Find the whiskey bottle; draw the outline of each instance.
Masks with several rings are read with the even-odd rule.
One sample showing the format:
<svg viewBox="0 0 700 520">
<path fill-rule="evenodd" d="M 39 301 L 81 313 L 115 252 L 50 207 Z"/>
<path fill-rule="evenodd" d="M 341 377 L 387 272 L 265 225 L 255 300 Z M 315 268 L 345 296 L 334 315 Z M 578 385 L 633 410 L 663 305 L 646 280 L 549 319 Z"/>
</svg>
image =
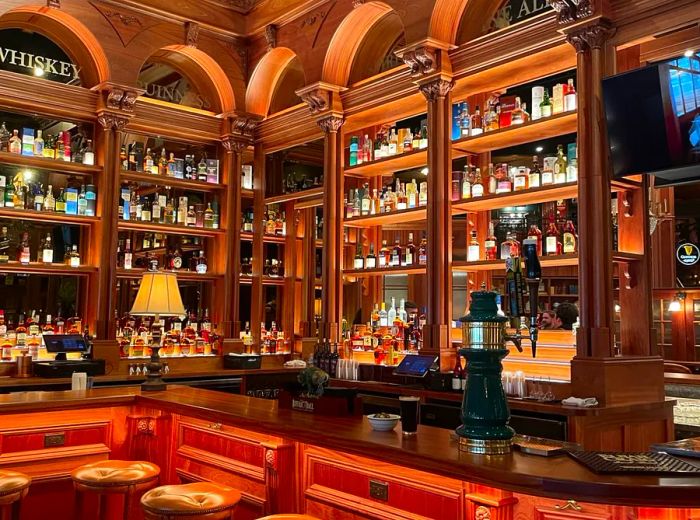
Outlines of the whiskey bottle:
<svg viewBox="0 0 700 520">
<path fill-rule="evenodd" d="M 211 202 L 209 202 L 205 211 L 203 218 L 204 228 L 213 229 L 214 227 L 214 212 L 211 205 Z"/>
<path fill-rule="evenodd" d="M 71 251 L 70 256 L 70 267 L 75 268 L 80 267 L 80 256 L 78 250 L 78 245 L 74 244 Z"/>
<path fill-rule="evenodd" d="M 159 174 L 164 176 L 168 175 L 168 161 L 165 148 L 164 146 L 161 150 L 161 153 L 158 165 L 158 170 Z"/>
<path fill-rule="evenodd" d="M 481 173 L 481 169 L 477 167 L 475 170 L 475 174 L 473 183 L 471 187 L 471 194 L 472 198 L 484 196 L 484 186 Z"/>
<path fill-rule="evenodd" d="M 398 137 L 396 133 L 396 129 L 392 127 L 388 140 L 388 151 L 387 156 L 392 156 L 398 154 Z"/>
<path fill-rule="evenodd" d="M 532 224 L 529 228 L 527 238 L 536 241 L 537 245 L 537 256 L 542 256 L 543 249 L 542 238 L 542 233 L 536 224 Z"/>
<path fill-rule="evenodd" d="M 128 153 L 127 155 L 126 146 L 122 143 L 120 150 L 119 158 L 120 162 L 120 168 L 123 170 L 128 170 L 129 168 Z"/>
<path fill-rule="evenodd" d="M 128 270 L 132 269 L 133 254 L 131 248 L 131 240 L 126 238 L 123 256 L 123 268 Z"/>
<path fill-rule="evenodd" d="M 529 172 L 529 187 L 532 188 L 541 187 L 541 172 L 539 166 L 539 161 L 537 155 L 533 155 L 533 165 Z"/>
<path fill-rule="evenodd" d="M 418 205 L 421 207 L 427 206 L 428 200 L 428 183 L 425 181 L 420 183 L 419 191 L 418 196 Z"/>
<path fill-rule="evenodd" d="M 197 166 L 197 176 L 196 180 L 203 182 L 207 182 L 207 173 L 206 154 L 202 154 L 200 161 Z"/>
<path fill-rule="evenodd" d="M 554 184 L 559 184 L 566 183 L 567 177 L 567 161 L 563 151 L 563 145 L 557 145 L 557 157 L 554 166 L 553 177 L 554 175 Z"/>
<path fill-rule="evenodd" d="M 140 220 L 144 222 L 152 222 L 152 206 L 147 197 L 143 197 L 140 204 L 141 208 L 141 213 L 140 211 L 141 216 Z"/>
<path fill-rule="evenodd" d="M 369 216 L 371 209 L 371 199 L 370 195 L 369 184 L 365 183 L 360 191 L 361 195 L 360 212 L 361 216 Z"/>
<path fill-rule="evenodd" d="M 200 251 L 196 266 L 196 272 L 199 274 L 204 274 L 207 272 L 208 266 L 207 260 L 205 256 L 204 255 L 204 251 Z"/>
<path fill-rule="evenodd" d="M 95 166 L 95 155 L 93 147 L 92 140 L 88 139 L 85 150 L 84 149 L 82 160 L 82 164 L 91 166 Z"/>
<path fill-rule="evenodd" d="M 32 186 L 33 200 L 32 209 L 36 211 L 43 211 L 44 198 L 43 188 L 40 183 L 37 183 Z"/>
<path fill-rule="evenodd" d="M 85 216 L 87 212 L 87 206 L 86 189 L 84 183 L 81 187 L 77 203 L 77 214 L 80 215 Z M 54 206 L 55 208 L 55 201 Z"/>
<path fill-rule="evenodd" d="M 379 267 L 382 268 L 387 267 L 391 265 L 391 251 L 387 244 L 387 240 L 382 240 L 382 246 L 380 250 L 379 259 Z"/>
<path fill-rule="evenodd" d="M 401 265 L 407 267 L 413 266 L 416 260 L 416 248 L 413 241 L 413 233 L 409 233 L 408 242 L 403 250 L 401 261 Z"/>
<path fill-rule="evenodd" d="M 567 220 L 562 234 L 562 249 L 564 254 L 573 254 L 577 252 L 578 240 L 577 234 L 573 223 L 571 220 Z"/>
<path fill-rule="evenodd" d="M 511 125 L 515 125 L 524 124 L 527 120 L 526 112 L 522 105 L 520 97 L 516 97 L 515 102 L 515 107 L 511 114 Z"/>
<path fill-rule="evenodd" d="M 497 247 L 497 241 L 494 232 L 494 226 L 493 222 L 489 222 L 489 233 L 484 243 L 485 253 L 485 260 L 496 260 L 498 248 Z"/>
<path fill-rule="evenodd" d="M 421 130 L 420 149 L 426 149 L 428 146 L 428 132 L 427 125 L 422 125 Z"/>
<path fill-rule="evenodd" d="M 565 89 L 564 102 L 564 111 L 575 111 L 577 108 L 577 96 L 573 78 L 569 78 Z"/>
<path fill-rule="evenodd" d="M 47 233 L 46 237 L 43 242 L 42 253 L 42 262 L 48 264 L 54 263 L 53 262 L 54 253 L 51 234 Z"/>
<path fill-rule="evenodd" d="M 471 230 L 471 236 L 467 252 L 467 262 L 474 262 L 479 261 L 481 257 L 480 250 L 480 245 L 477 238 L 477 234 L 476 230 Z"/>
<path fill-rule="evenodd" d="M 31 254 L 30 256 L 29 232 L 24 232 L 21 239 L 20 243 L 18 247 L 18 261 L 24 265 L 28 265 L 30 262 Z"/>
<path fill-rule="evenodd" d="M 529 186 L 529 177 L 526 167 L 519 167 L 516 174 L 514 175 L 513 186 L 513 191 L 520 191 L 527 190 Z"/>
<path fill-rule="evenodd" d="M 552 117 L 552 109 L 553 109 L 548 90 L 549 89 L 545 88 L 542 102 L 540 104 L 541 117 L 543 118 Z"/>
<path fill-rule="evenodd" d="M 365 260 L 365 265 L 363 266 L 367 269 L 375 269 L 377 266 L 377 258 L 374 251 L 374 243 L 370 243 L 369 249 L 369 253 Z"/>
<path fill-rule="evenodd" d="M 36 157 L 43 157 L 43 154 L 45 142 L 42 136 L 42 129 L 37 130 L 37 135 L 34 139 L 33 148 L 33 155 Z"/>
<path fill-rule="evenodd" d="M 195 227 L 196 225 L 196 214 L 194 210 L 194 206 L 189 206 L 189 208 L 186 215 L 186 226 L 189 227 Z"/>
<path fill-rule="evenodd" d="M 53 189 L 50 183 L 47 188 L 47 191 L 44 197 L 44 211 L 52 212 L 56 210 L 56 202 L 53 193 Z"/>
<path fill-rule="evenodd" d="M 503 260 L 519 256 L 520 244 L 513 232 L 509 231 L 506 236 L 506 240 L 501 244 L 501 259 Z"/>
<path fill-rule="evenodd" d="M 393 248 L 391 251 L 389 262 L 389 267 L 398 267 L 401 265 L 402 249 L 400 245 L 399 238 L 397 237 Z"/>
<path fill-rule="evenodd" d="M 396 186 L 396 210 L 401 211 L 406 210 L 408 207 L 406 194 L 404 189 L 404 185 L 397 179 Z"/>
<path fill-rule="evenodd" d="M 474 114 L 471 115 L 470 131 L 470 135 L 473 136 L 481 135 L 483 132 L 483 122 L 481 114 L 479 105 L 477 105 Z"/>
<path fill-rule="evenodd" d="M 427 240 L 425 235 L 421 238 L 421 242 L 418 248 L 418 265 L 427 265 Z"/>
<path fill-rule="evenodd" d="M 354 135 L 351 137 L 349 149 L 349 163 L 348 161 L 349 166 L 354 166 L 358 164 L 358 148 L 359 150 L 358 137 Z"/>
<path fill-rule="evenodd" d="M 136 143 L 133 141 L 129 148 L 128 157 L 128 170 L 135 171 L 139 170 L 137 156 L 136 151 Z"/>
<path fill-rule="evenodd" d="M 461 185 L 461 199 L 463 200 L 471 198 L 471 189 L 470 170 L 470 166 L 468 162 L 464 169 L 462 174 Z"/>
<path fill-rule="evenodd" d="M 8 228 L 5 226 L 3 226 L 0 233 L 0 263 L 9 263 L 10 239 L 8 233 Z"/>
<path fill-rule="evenodd" d="M 157 223 L 161 223 L 164 221 L 162 220 L 163 214 L 163 210 L 160 205 L 160 199 L 157 193 L 154 197 L 153 202 L 151 206 L 151 218 L 153 222 Z"/>
<path fill-rule="evenodd" d="M 166 176 L 171 177 L 176 177 L 176 163 L 175 159 L 174 154 L 172 151 L 167 162 L 166 171 Z"/>
<path fill-rule="evenodd" d="M 145 154 L 143 162 L 143 171 L 149 174 L 153 174 L 154 172 L 153 168 L 154 166 L 154 162 L 153 158 L 151 154 L 151 149 L 147 148 L 146 154 Z"/>
<path fill-rule="evenodd" d="M 549 222 L 545 238 L 545 255 L 560 255 L 562 250 L 562 245 L 559 238 L 559 231 L 556 225 L 554 215 L 550 213 L 549 218 Z"/>
<path fill-rule="evenodd" d="M 5 124 L 4 120 L 0 126 L 0 152 L 9 152 L 9 144 L 10 134 L 6 126 L 6 122 Z"/>
<path fill-rule="evenodd" d="M 18 134 L 18 130 L 16 128 L 9 140 L 8 148 L 10 153 L 17 154 L 22 154 L 22 143 L 21 139 Z"/>
<path fill-rule="evenodd" d="M 364 268 L 364 258 L 362 252 L 362 246 L 359 242 L 356 246 L 356 252 L 354 258 L 353 265 L 353 269 L 359 270 Z"/>
</svg>

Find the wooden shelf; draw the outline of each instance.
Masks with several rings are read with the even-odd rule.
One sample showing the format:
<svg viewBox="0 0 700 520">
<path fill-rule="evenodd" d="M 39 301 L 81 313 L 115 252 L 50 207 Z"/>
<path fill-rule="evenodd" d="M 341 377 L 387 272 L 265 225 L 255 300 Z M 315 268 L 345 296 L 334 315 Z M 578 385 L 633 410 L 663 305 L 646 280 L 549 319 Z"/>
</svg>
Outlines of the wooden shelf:
<svg viewBox="0 0 700 520">
<path fill-rule="evenodd" d="M 172 234 L 212 237 L 223 235 L 226 231 L 219 229 L 215 229 L 192 227 L 154 223 L 153 222 L 129 221 L 120 220 L 118 224 L 119 230 L 126 230 Z"/>
<path fill-rule="evenodd" d="M 344 221 L 344 226 L 362 228 L 368 227 L 391 224 L 403 223 L 426 220 L 427 211 L 426 207 L 420 207 L 407 210 L 397 211 L 370 216 L 356 217 Z"/>
<path fill-rule="evenodd" d="M 40 157 L 32 157 L 19 155 L 6 152 L 0 152 L 0 163 L 14 165 L 22 167 L 48 170 L 67 174 L 86 175 L 102 174 L 104 168 L 97 166 L 88 166 L 78 163 L 70 162 Z"/>
<path fill-rule="evenodd" d="M 472 262 L 453 262 L 453 271 L 468 272 L 497 271 L 505 271 L 505 260 L 487 260 Z M 565 254 L 567 255 L 544 256 L 539 259 L 542 268 L 568 266 L 574 266 L 578 265 L 578 254 Z"/>
<path fill-rule="evenodd" d="M 223 275 L 215 274 L 212 273 L 200 274 L 190 271 L 168 271 L 167 272 L 175 273 L 178 279 L 184 281 L 214 281 L 223 278 Z M 116 273 L 118 279 L 140 279 L 147 269 L 140 268 L 128 269 L 118 268 Z"/>
<path fill-rule="evenodd" d="M 365 177 L 372 177 L 382 175 L 389 175 L 395 172 L 427 165 L 427 149 L 423 149 L 410 152 L 381 159 L 355 166 L 345 168 L 345 173 L 349 175 L 353 175 Z"/>
<path fill-rule="evenodd" d="M 544 119 L 533 121 L 520 125 L 516 125 L 471 137 L 466 137 L 452 142 L 453 157 L 458 157 L 470 154 L 478 154 L 546 139 L 575 132 L 577 131 L 577 112 L 567 112 Z"/>
<path fill-rule="evenodd" d="M 254 191 L 255 190 L 242 188 L 240 192 L 241 197 L 243 198 L 247 198 L 251 199 L 254 198 Z"/>
<path fill-rule="evenodd" d="M 253 233 L 251 232 L 241 231 L 240 234 L 240 240 L 250 242 L 254 241 L 253 240 Z"/>
<path fill-rule="evenodd" d="M 32 262 L 26 266 L 16 261 L 12 261 L 7 263 L 0 263 L 0 274 L 7 274 L 11 273 L 18 274 L 38 274 L 62 276 L 83 276 L 96 273 L 98 268 L 90 266 L 81 266 L 76 268 L 72 268 L 63 263 L 43 264 L 45 263 Z"/>
<path fill-rule="evenodd" d="M 426 266 L 415 266 L 413 267 L 392 267 L 372 269 L 361 269 L 363 270 L 347 269 L 343 270 L 343 275 L 347 277 L 355 277 L 359 278 L 368 277 L 389 275 L 410 274 L 426 274 Z"/>
<path fill-rule="evenodd" d="M 264 200 L 265 205 L 285 203 L 291 201 L 299 201 L 307 199 L 322 197 L 323 193 L 323 186 L 313 188 L 291 193 L 268 197 Z"/>
<path fill-rule="evenodd" d="M 278 244 L 285 244 L 287 236 L 283 236 L 269 235 L 265 234 L 263 237 L 263 243 Z M 240 234 L 240 240 L 248 242 L 252 242 L 254 237 L 253 232 L 243 232 L 243 230 Z"/>
<path fill-rule="evenodd" d="M 472 212 L 492 210 L 514 206 L 521 206 L 564 199 L 575 198 L 578 196 L 578 189 L 577 182 L 572 182 L 568 183 L 551 185 L 520 191 L 500 194 L 492 194 L 480 197 L 467 199 L 462 201 L 456 201 L 452 203 L 452 209 L 454 214 L 468 212 Z"/>
<path fill-rule="evenodd" d="M 69 224 L 81 226 L 88 226 L 100 221 L 99 217 L 93 217 L 74 215 L 62 213 L 6 208 L 0 208 L 0 218 L 35 221 L 59 224 Z"/>
<path fill-rule="evenodd" d="M 239 278 L 240 284 L 243 285 L 252 285 L 252 276 L 250 275 L 245 275 L 241 274 Z"/>
<path fill-rule="evenodd" d="M 224 185 L 171 177 L 160 175 L 153 175 L 143 172 L 125 171 L 121 171 L 120 176 L 123 181 L 146 183 L 172 187 L 186 190 L 210 193 L 220 192 L 226 188 Z"/>
<path fill-rule="evenodd" d="M 633 262 L 641 260 L 645 257 L 643 255 L 635 253 L 631 253 L 618 251 L 613 251 L 612 257 L 614 262 Z"/>
<path fill-rule="evenodd" d="M 285 278 L 283 277 L 277 277 L 263 276 L 262 279 L 262 285 L 265 286 L 284 286 L 285 284 Z"/>
</svg>

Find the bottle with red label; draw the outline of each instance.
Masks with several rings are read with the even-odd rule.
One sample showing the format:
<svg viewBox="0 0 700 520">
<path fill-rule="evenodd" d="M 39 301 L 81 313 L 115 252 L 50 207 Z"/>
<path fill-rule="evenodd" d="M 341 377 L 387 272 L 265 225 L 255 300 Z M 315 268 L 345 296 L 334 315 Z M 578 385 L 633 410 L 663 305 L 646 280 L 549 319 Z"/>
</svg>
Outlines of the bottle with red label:
<svg viewBox="0 0 700 520">
<path fill-rule="evenodd" d="M 560 255 L 562 251 L 562 247 L 559 230 L 555 222 L 554 215 L 550 213 L 548 227 L 545 236 L 545 255 Z"/>
</svg>

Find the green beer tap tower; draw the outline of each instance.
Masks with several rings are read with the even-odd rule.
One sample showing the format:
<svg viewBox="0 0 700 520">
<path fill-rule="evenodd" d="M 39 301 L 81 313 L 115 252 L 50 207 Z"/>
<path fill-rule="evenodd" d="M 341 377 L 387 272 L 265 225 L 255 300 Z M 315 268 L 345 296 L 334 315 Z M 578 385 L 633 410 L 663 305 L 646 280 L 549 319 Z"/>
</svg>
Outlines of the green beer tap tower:
<svg viewBox="0 0 700 520">
<path fill-rule="evenodd" d="M 524 300 L 524 287 L 520 257 L 512 257 L 506 260 L 506 290 L 508 294 L 508 309 L 510 317 L 499 311 L 497 300 L 499 294 L 483 289 L 472 293 L 468 315 L 462 318 L 463 346 L 457 354 L 467 359 L 467 385 L 463 398 L 461 413 L 462 425 L 457 428 L 460 450 L 476 454 L 501 455 L 511 453 L 514 430 L 508 425 L 510 414 L 501 378 L 503 360 L 507 355 L 506 341 L 512 341 L 521 352 L 521 340 L 528 336 L 531 342 L 533 358 L 536 354 L 538 298 L 538 292 L 541 276 L 541 269 L 537 255 L 537 240 L 528 238 L 522 243 L 526 266 L 526 283 L 529 295 L 530 317 L 529 334 L 525 337 L 519 333 L 508 334 L 507 329 L 509 322 L 514 322 L 516 331 L 520 330 L 520 317 L 525 315 Z"/>
</svg>

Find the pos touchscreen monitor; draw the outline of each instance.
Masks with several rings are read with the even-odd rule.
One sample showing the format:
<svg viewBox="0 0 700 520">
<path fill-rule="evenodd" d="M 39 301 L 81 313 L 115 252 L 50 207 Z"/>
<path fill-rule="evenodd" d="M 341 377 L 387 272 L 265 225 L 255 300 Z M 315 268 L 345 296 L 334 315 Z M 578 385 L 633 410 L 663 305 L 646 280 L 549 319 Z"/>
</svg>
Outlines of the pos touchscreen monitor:
<svg viewBox="0 0 700 520">
<path fill-rule="evenodd" d="M 414 377 L 422 378 L 426 376 L 430 369 L 437 361 L 437 356 L 429 355 L 406 355 L 394 371 L 394 375 Z"/>
<path fill-rule="evenodd" d="M 57 334 L 55 335 L 44 335 L 44 340 L 47 352 L 56 354 L 56 360 L 66 360 L 66 353 L 72 353 L 76 352 L 81 353 L 86 353 L 88 350 L 88 346 L 83 336 L 78 334 L 61 335 Z"/>
</svg>

